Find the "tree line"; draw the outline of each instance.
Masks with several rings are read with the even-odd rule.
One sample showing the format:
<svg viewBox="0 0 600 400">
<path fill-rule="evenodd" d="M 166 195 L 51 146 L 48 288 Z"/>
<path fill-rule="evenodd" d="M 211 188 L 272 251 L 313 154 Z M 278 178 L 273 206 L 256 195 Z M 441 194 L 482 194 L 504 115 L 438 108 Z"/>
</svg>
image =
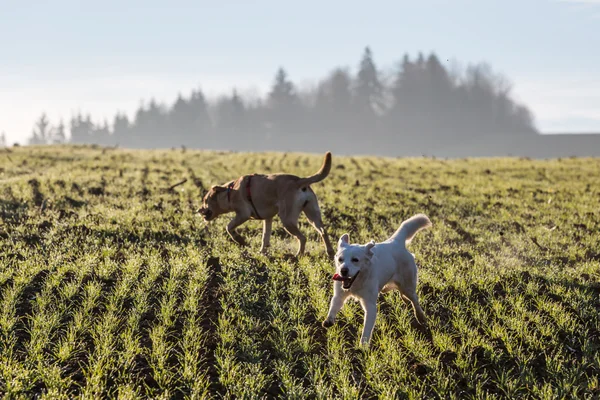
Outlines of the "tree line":
<svg viewBox="0 0 600 400">
<path fill-rule="evenodd" d="M 284 68 L 278 68 L 270 89 L 265 96 L 255 99 L 245 98 L 235 90 L 214 100 L 208 100 L 200 89 L 193 90 L 188 97 L 179 95 L 173 104 L 160 104 L 153 100 L 141 105 L 132 118 L 118 111 L 112 121 L 94 122 L 89 115 L 77 114 L 69 121 L 70 138 L 66 134 L 67 127 L 62 121 L 53 127 L 44 113 L 36 123 L 29 144 L 61 143 L 92 144 L 138 148 L 165 148 L 179 146 L 250 151 L 267 150 L 320 151 L 324 148 L 332 148 L 339 152 L 390 153 L 395 146 L 439 146 L 484 138 L 490 135 L 517 135 L 537 133 L 531 112 L 512 98 L 511 86 L 506 78 L 496 73 L 485 63 L 474 64 L 463 68 L 450 68 L 443 65 L 434 52 L 425 57 L 421 52 L 413 58 L 406 54 L 396 68 L 384 71 L 377 67 L 371 51 L 367 46 L 354 74 L 349 68 L 337 67 L 311 87 L 301 89 L 292 81 Z"/>
</svg>

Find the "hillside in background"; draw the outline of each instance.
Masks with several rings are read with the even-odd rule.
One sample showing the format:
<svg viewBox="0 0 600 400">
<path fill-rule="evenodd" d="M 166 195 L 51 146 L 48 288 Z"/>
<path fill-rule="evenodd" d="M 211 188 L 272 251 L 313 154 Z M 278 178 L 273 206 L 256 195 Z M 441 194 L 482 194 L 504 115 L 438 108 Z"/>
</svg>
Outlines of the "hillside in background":
<svg viewBox="0 0 600 400">
<path fill-rule="evenodd" d="M 334 152 L 331 174 L 315 186 L 327 228 L 334 241 L 347 231 L 353 243 L 387 239 L 404 219 L 422 211 L 429 216 L 434 226 L 416 235 L 409 247 L 420 267 L 418 293 L 430 327 L 424 330 L 416 324 L 411 310 L 394 291 L 381 296 L 371 349 L 357 347 L 364 316 L 357 302 L 348 303 L 331 329 L 321 328 L 332 292 L 333 267 L 315 233 L 303 216 L 299 228 L 308 235 L 308 255 L 294 260 L 296 245 L 275 218 L 271 253 L 259 255 L 261 222 L 248 222 L 239 230 L 251 243 L 246 249 L 233 244 L 226 234 L 227 215 L 207 225 L 194 213 L 208 187 L 248 173 L 285 172 L 308 176 L 319 168 L 323 154 L 203 152 L 177 149 L 160 151 L 64 146 L 33 146 L 3 150 L 0 165 L 0 395 L 7 398 L 48 394 L 54 397 L 257 398 L 597 398 L 600 394 L 600 314 L 600 208 L 600 159 L 527 160 L 514 158 L 446 160 L 426 158 L 341 157 Z"/>
</svg>

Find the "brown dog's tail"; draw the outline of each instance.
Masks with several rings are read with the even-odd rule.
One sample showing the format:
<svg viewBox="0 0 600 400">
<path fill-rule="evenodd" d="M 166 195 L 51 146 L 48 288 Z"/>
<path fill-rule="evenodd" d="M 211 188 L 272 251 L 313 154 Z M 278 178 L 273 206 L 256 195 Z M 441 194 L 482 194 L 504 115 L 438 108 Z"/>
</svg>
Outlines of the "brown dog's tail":
<svg viewBox="0 0 600 400">
<path fill-rule="evenodd" d="M 327 152 L 324 159 L 323 163 L 319 171 L 315 174 L 309 177 L 299 179 L 297 182 L 298 187 L 307 186 L 314 183 L 319 182 L 323 180 L 327 177 L 330 172 L 332 163 L 332 159 L 331 152 Z"/>
</svg>

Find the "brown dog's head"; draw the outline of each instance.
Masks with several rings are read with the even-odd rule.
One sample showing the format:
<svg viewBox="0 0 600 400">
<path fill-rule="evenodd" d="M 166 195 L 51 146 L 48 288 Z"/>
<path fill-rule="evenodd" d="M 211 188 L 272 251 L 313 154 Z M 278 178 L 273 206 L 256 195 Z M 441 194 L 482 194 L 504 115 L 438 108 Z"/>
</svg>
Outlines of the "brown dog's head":
<svg viewBox="0 0 600 400">
<path fill-rule="evenodd" d="M 203 198 L 203 205 L 197 211 L 197 213 L 201 214 L 207 222 L 212 220 L 216 218 L 221 214 L 227 212 L 222 206 L 223 200 L 227 201 L 226 197 L 227 187 L 214 185 L 211 188 Z"/>
</svg>

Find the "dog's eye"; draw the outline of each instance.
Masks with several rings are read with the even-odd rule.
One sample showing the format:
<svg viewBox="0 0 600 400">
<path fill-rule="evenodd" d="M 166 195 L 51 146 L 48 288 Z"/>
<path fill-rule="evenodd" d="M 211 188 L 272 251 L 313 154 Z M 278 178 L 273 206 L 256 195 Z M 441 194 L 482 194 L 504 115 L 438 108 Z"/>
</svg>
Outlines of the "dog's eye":
<svg viewBox="0 0 600 400">
<path fill-rule="evenodd" d="M 350 260 L 354 263 L 357 263 L 359 261 L 358 258 L 355 257 Z"/>
<path fill-rule="evenodd" d="M 340 257 L 339 259 L 338 257 L 338 262 L 343 263 L 343 261 L 344 261 L 342 257 Z"/>
</svg>

